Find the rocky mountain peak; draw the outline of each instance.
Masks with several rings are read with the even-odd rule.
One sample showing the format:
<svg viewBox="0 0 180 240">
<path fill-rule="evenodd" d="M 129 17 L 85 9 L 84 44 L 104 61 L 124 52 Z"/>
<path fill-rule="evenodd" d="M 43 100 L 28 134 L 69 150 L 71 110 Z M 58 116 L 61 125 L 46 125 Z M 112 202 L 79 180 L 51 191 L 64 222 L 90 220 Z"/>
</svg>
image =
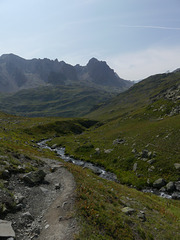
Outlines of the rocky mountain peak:
<svg viewBox="0 0 180 240">
<path fill-rule="evenodd" d="M 34 88 L 40 86 L 44 86 L 48 84 L 55 85 L 65 85 L 80 82 L 85 85 L 90 84 L 100 85 L 98 87 L 105 86 L 117 87 L 123 90 L 129 88 L 132 84 L 128 81 L 121 79 L 108 65 L 105 61 L 100 61 L 95 58 L 90 59 L 86 66 L 81 66 L 79 65 L 73 66 L 63 61 L 51 60 L 47 58 L 41 59 L 35 59 L 27 60 L 20 57 L 11 53 L 12 54 L 5 54 L 0 57 L 0 92 L 16 92 L 22 89 Z"/>
</svg>

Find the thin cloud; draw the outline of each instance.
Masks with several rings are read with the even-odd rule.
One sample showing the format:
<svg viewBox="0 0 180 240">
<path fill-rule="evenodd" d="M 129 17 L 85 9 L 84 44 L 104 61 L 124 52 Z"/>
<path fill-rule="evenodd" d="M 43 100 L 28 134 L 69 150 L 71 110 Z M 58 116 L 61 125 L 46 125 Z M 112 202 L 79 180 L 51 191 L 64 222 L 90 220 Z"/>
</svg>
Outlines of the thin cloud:
<svg viewBox="0 0 180 240">
<path fill-rule="evenodd" d="M 180 67 L 180 47 L 168 48 L 163 47 L 165 48 L 152 48 L 132 53 L 130 53 L 119 55 L 114 56 L 107 58 L 107 61 L 111 67 L 115 69 L 119 76 L 125 79 L 134 80 L 138 80 L 143 79 L 151 75 L 165 72 L 170 71 L 172 71 Z"/>
</svg>

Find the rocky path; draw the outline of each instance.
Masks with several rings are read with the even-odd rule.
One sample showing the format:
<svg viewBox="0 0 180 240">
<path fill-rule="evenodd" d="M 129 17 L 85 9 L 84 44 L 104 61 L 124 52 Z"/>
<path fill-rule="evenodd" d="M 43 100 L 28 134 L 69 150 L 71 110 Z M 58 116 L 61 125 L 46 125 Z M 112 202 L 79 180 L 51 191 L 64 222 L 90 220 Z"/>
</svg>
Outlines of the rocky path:
<svg viewBox="0 0 180 240">
<path fill-rule="evenodd" d="M 72 174 L 63 167 L 63 163 L 50 159 L 44 158 L 40 158 L 45 163 L 42 169 L 46 174 L 44 181 L 38 185 L 32 186 L 27 185 L 22 181 L 21 176 L 16 175 L 12 176 L 9 182 L 9 188 L 13 189 L 14 194 L 17 198 L 19 209 L 16 213 L 9 213 L 5 220 L 11 221 L 14 230 L 16 234 L 16 240 L 29 240 L 33 239 L 44 240 L 72 240 L 74 236 L 77 231 L 77 227 L 75 217 L 74 207 L 75 195 L 75 182 Z"/>
<path fill-rule="evenodd" d="M 61 240 L 59 239 L 65 240 L 69 240 L 73 239 L 73 237 L 76 231 L 76 222 L 73 215 L 74 215 L 74 208 L 73 210 L 74 202 L 74 197 L 75 184 L 73 176 L 64 168 L 60 168 L 62 169 L 56 170 L 56 174 L 50 174 L 47 176 L 47 180 L 50 181 L 54 181 L 56 185 L 57 189 L 59 187 L 61 188 L 61 192 L 47 210 L 42 220 L 43 224 L 42 226 L 42 230 L 39 237 L 38 236 L 38 240 Z M 47 159 L 42 159 L 47 162 L 46 163 L 50 164 L 51 168 L 58 168 L 58 167 L 57 163 L 56 165 L 52 164 L 51 160 Z M 61 186 L 58 186 L 59 182 L 55 181 L 59 180 Z"/>
</svg>

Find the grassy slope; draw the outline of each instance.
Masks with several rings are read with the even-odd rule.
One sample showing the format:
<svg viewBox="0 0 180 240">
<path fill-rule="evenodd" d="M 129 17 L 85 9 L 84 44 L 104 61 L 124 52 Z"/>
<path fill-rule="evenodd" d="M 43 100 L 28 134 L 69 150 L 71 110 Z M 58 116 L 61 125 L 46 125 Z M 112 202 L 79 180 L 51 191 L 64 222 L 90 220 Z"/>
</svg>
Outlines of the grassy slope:
<svg viewBox="0 0 180 240">
<path fill-rule="evenodd" d="M 180 74 L 178 71 L 177 73 L 161 74 L 156 75 L 152 76 L 136 84 L 126 91 L 113 98 L 110 103 L 104 104 L 104 106 L 89 114 L 88 113 L 88 117 L 92 118 L 96 118 L 102 120 L 124 117 L 125 116 L 133 117 L 132 116 L 144 111 L 147 106 L 153 102 L 158 100 L 157 97 L 162 94 L 168 89 L 174 88 L 180 84 Z M 171 102 L 164 99 L 165 103 L 167 106 L 167 114 L 168 112 L 168 107 Z M 149 116 L 152 117 L 154 116 Z"/>
<path fill-rule="evenodd" d="M 76 206 L 81 228 L 79 236 L 76 236 L 76 239 L 124 239 L 179 239 L 178 225 L 180 217 L 180 205 L 179 201 L 165 200 L 149 194 L 144 194 L 128 187 L 101 179 L 95 175 L 90 171 L 67 163 L 66 166 L 74 175 L 77 183 L 77 193 Z M 15 117 L 4 114 L 1 114 L 1 124 L 0 133 L 1 135 L 0 150 L 1 155 L 5 156 L 10 165 L 6 165 L 3 159 L 1 159 L 1 168 L 12 169 L 14 173 L 18 172 L 18 166 L 26 164 L 26 172 L 34 169 L 33 163 L 36 163 L 36 169 L 39 163 L 35 156 L 42 156 L 52 158 L 56 158 L 53 152 L 46 150 L 40 151 L 36 146 L 35 141 L 45 138 L 64 134 L 64 139 L 77 138 L 91 131 L 89 127 L 96 123 L 85 119 L 77 119 L 45 118 L 27 118 Z M 133 207 L 136 211 L 130 216 L 124 214 L 120 211 L 125 206 Z M 147 219 L 147 222 L 142 222 L 138 215 L 140 211 L 144 211 Z M 0 178 L 0 187 L 4 189 L 3 184 L 4 180 Z M 22 153 L 25 156 L 24 161 L 20 161 Z M 84 134 L 80 133 L 84 130 Z M 97 131 L 97 124 L 95 128 Z"/>
<path fill-rule="evenodd" d="M 112 100 L 109 104 L 108 104 L 87 116 L 101 120 L 103 124 L 102 126 L 77 137 L 71 137 L 67 140 L 62 137 L 58 139 L 59 144 L 66 146 L 67 152 L 76 157 L 102 165 L 107 169 L 117 174 L 120 181 L 140 188 L 144 187 L 149 182 L 152 184 L 155 179 L 162 177 L 169 181 L 177 181 L 179 177 L 179 171 L 175 169 L 174 164 L 179 162 L 180 148 L 180 134 L 179 130 L 180 126 L 180 115 L 176 114 L 169 116 L 173 108 L 177 108 L 180 103 L 179 99 L 174 100 L 164 97 L 167 90 L 172 88 L 177 90 L 176 86 L 180 85 L 180 73 L 173 74 L 164 74 L 153 76 L 141 82 Z M 154 161 L 153 165 L 141 159 L 140 154 L 145 148 L 150 152 L 155 152 L 153 159 Z M 123 140 L 122 144 L 113 144 L 116 139 Z M 138 167 L 136 172 L 133 171 L 133 167 L 136 162 Z M 111 153 L 105 153 L 104 149 L 111 149 Z M 99 148 L 98 155 L 96 149 Z M 136 153 L 131 152 L 136 149 Z"/>
<path fill-rule="evenodd" d="M 103 90 L 99 90 L 92 87 L 74 86 L 60 86 L 52 87 L 43 87 L 34 89 L 24 90 L 14 94 L 8 95 L 4 95 L 0 97 L 0 110 L 13 114 L 27 116 L 54 116 L 73 117 L 77 117 L 82 116 L 86 114 L 90 111 L 92 107 L 111 98 L 115 94 Z"/>
<path fill-rule="evenodd" d="M 156 93 L 152 90 L 142 93 L 135 85 L 136 94 L 129 89 L 128 96 L 124 104 L 121 95 L 110 104 L 97 112 L 92 114 L 91 117 L 103 120 L 103 124 L 99 123 L 89 128 L 94 122 L 87 120 L 51 118 L 34 118 L 30 119 L 26 118 L 14 117 L 3 114 L 1 116 L 1 124 L 0 133 L 2 138 L 0 144 L 0 154 L 8 156 L 8 160 L 17 170 L 17 166 L 22 163 L 13 157 L 23 153 L 28 157 L 26 171 L 31 171 L 34 167 L 30 164 L 37 161 L 34 156 L 40 155 L 56 158 L 54 154 L 45 150 L 39 151 L 34 142 L 42 138 L 57 137 L 51 142 L 66 146 L 68 152 L 80 158 L 97 163 L 116 173 L 121 182 L 134 185 L 141 187 L 146 184 L 148 177 L 151 184 L 155 178 L 163 176 L 167 180 L 177 180 L 179 173 L 173 167 L 173 162 L 179 162 L 179 115 L 167 116 L 169 110 L 179 102 L 173 103 L 166 99 L 153 97 L 164 89 L 158 82 L 156 89 L 160 88 Z M 74 175 L 77 183 L 77 196 L 76 205 L 81 228 L 79 236 L 75 239 L 102 239 L 106 240 L 111 239 L 155 239 L 159 240 L 174 239 L 179 239 L 180 205 L 180 201 L 162 199 L 154 195 L 141 193 L 135 189 L 119 184 L 101 179 L 90 171 L 67 163 L 66 166 Z M 152 172 L 148 172 L 148 163 L 141 160 L 135 154 L 130 151 L 135 147 L 139 153 L 145 148 L 157 153 L 155 158 L 156 162 L 153 164 L 155 168 Z M 126 215 L 120 210 L 125 206 L 132 207 L 136 211 L 131 215 Z M 140 211 L 144 211 L 148 221 L 142 222 L 138 215 Z M 118 138 L 125 140 L 123 144 L 113 144 L 113 141 Z M 139 177 L 132 171 L 134 162 L 138 163 L 137 173 Z M 162 104 L 167 106 L 164 111 L 152 111 L 156 108 L 159 109 Z M 170 87 L 167 79 L 163 80 L 159 80 Z M 104 149 L 112 149 L 111 153 L 104 153 Z M 140 97 L 144 96 L 142 102 L 137 97 L 137 93 Z M 154 98 L 153 107 L 151 101 L 149 97 Z M 101 149 L 99 153 L 95 150 L 97 148 Z M 149 86 L 142 85 L 142 89 Z M 3 179 L 0 185 L 3 188 Z M 0 161 L 3 167 L 3 160 Z M 170 83 L 174 86 L 175 82 Z M 135 103 L 134 98 L 138 99 Z M 124 98 L 127 95 L 123 93 Z"/>
</svg>

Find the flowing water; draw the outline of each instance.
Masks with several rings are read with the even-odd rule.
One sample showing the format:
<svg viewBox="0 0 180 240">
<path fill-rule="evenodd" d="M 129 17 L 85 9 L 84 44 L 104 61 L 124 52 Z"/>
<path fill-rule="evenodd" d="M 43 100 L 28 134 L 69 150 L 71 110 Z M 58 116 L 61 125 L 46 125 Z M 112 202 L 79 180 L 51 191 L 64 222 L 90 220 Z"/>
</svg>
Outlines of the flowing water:
<svg viewBox="0 0 180 240">
<path fill-rule="evenodd" d="M 82 167 L 85 168 L 87 168 L 91 170 L 96 174 L 105 179 L 117 182 L 120 182 L 117 180 L 117 176 L 113 173 L 105 171 L 106 170 L 102 167 L 96 166 L 95 164 L 76 159 L 70 156 L 65 154 L 65 149 L 64 147 L 60 147 L 52 148 L 47 145 L 47 142 L 51 140 L 52 139 L 46 139 L 48 140 L 44 140 L 38 143 L 37 143 L 39 147 L 46 149 L 48 149 L 57 153 L 58 156 L 62 159 L 67 162 L 69 162 Z M 161 192 L 156 189 L 150 188 L 145 188 L 147 189 L 143 189 L 142 192 L 154 194 L 164 198 L 171 199 L 172 197 L 172 196 L 164 192 Z"/>
</svg>

